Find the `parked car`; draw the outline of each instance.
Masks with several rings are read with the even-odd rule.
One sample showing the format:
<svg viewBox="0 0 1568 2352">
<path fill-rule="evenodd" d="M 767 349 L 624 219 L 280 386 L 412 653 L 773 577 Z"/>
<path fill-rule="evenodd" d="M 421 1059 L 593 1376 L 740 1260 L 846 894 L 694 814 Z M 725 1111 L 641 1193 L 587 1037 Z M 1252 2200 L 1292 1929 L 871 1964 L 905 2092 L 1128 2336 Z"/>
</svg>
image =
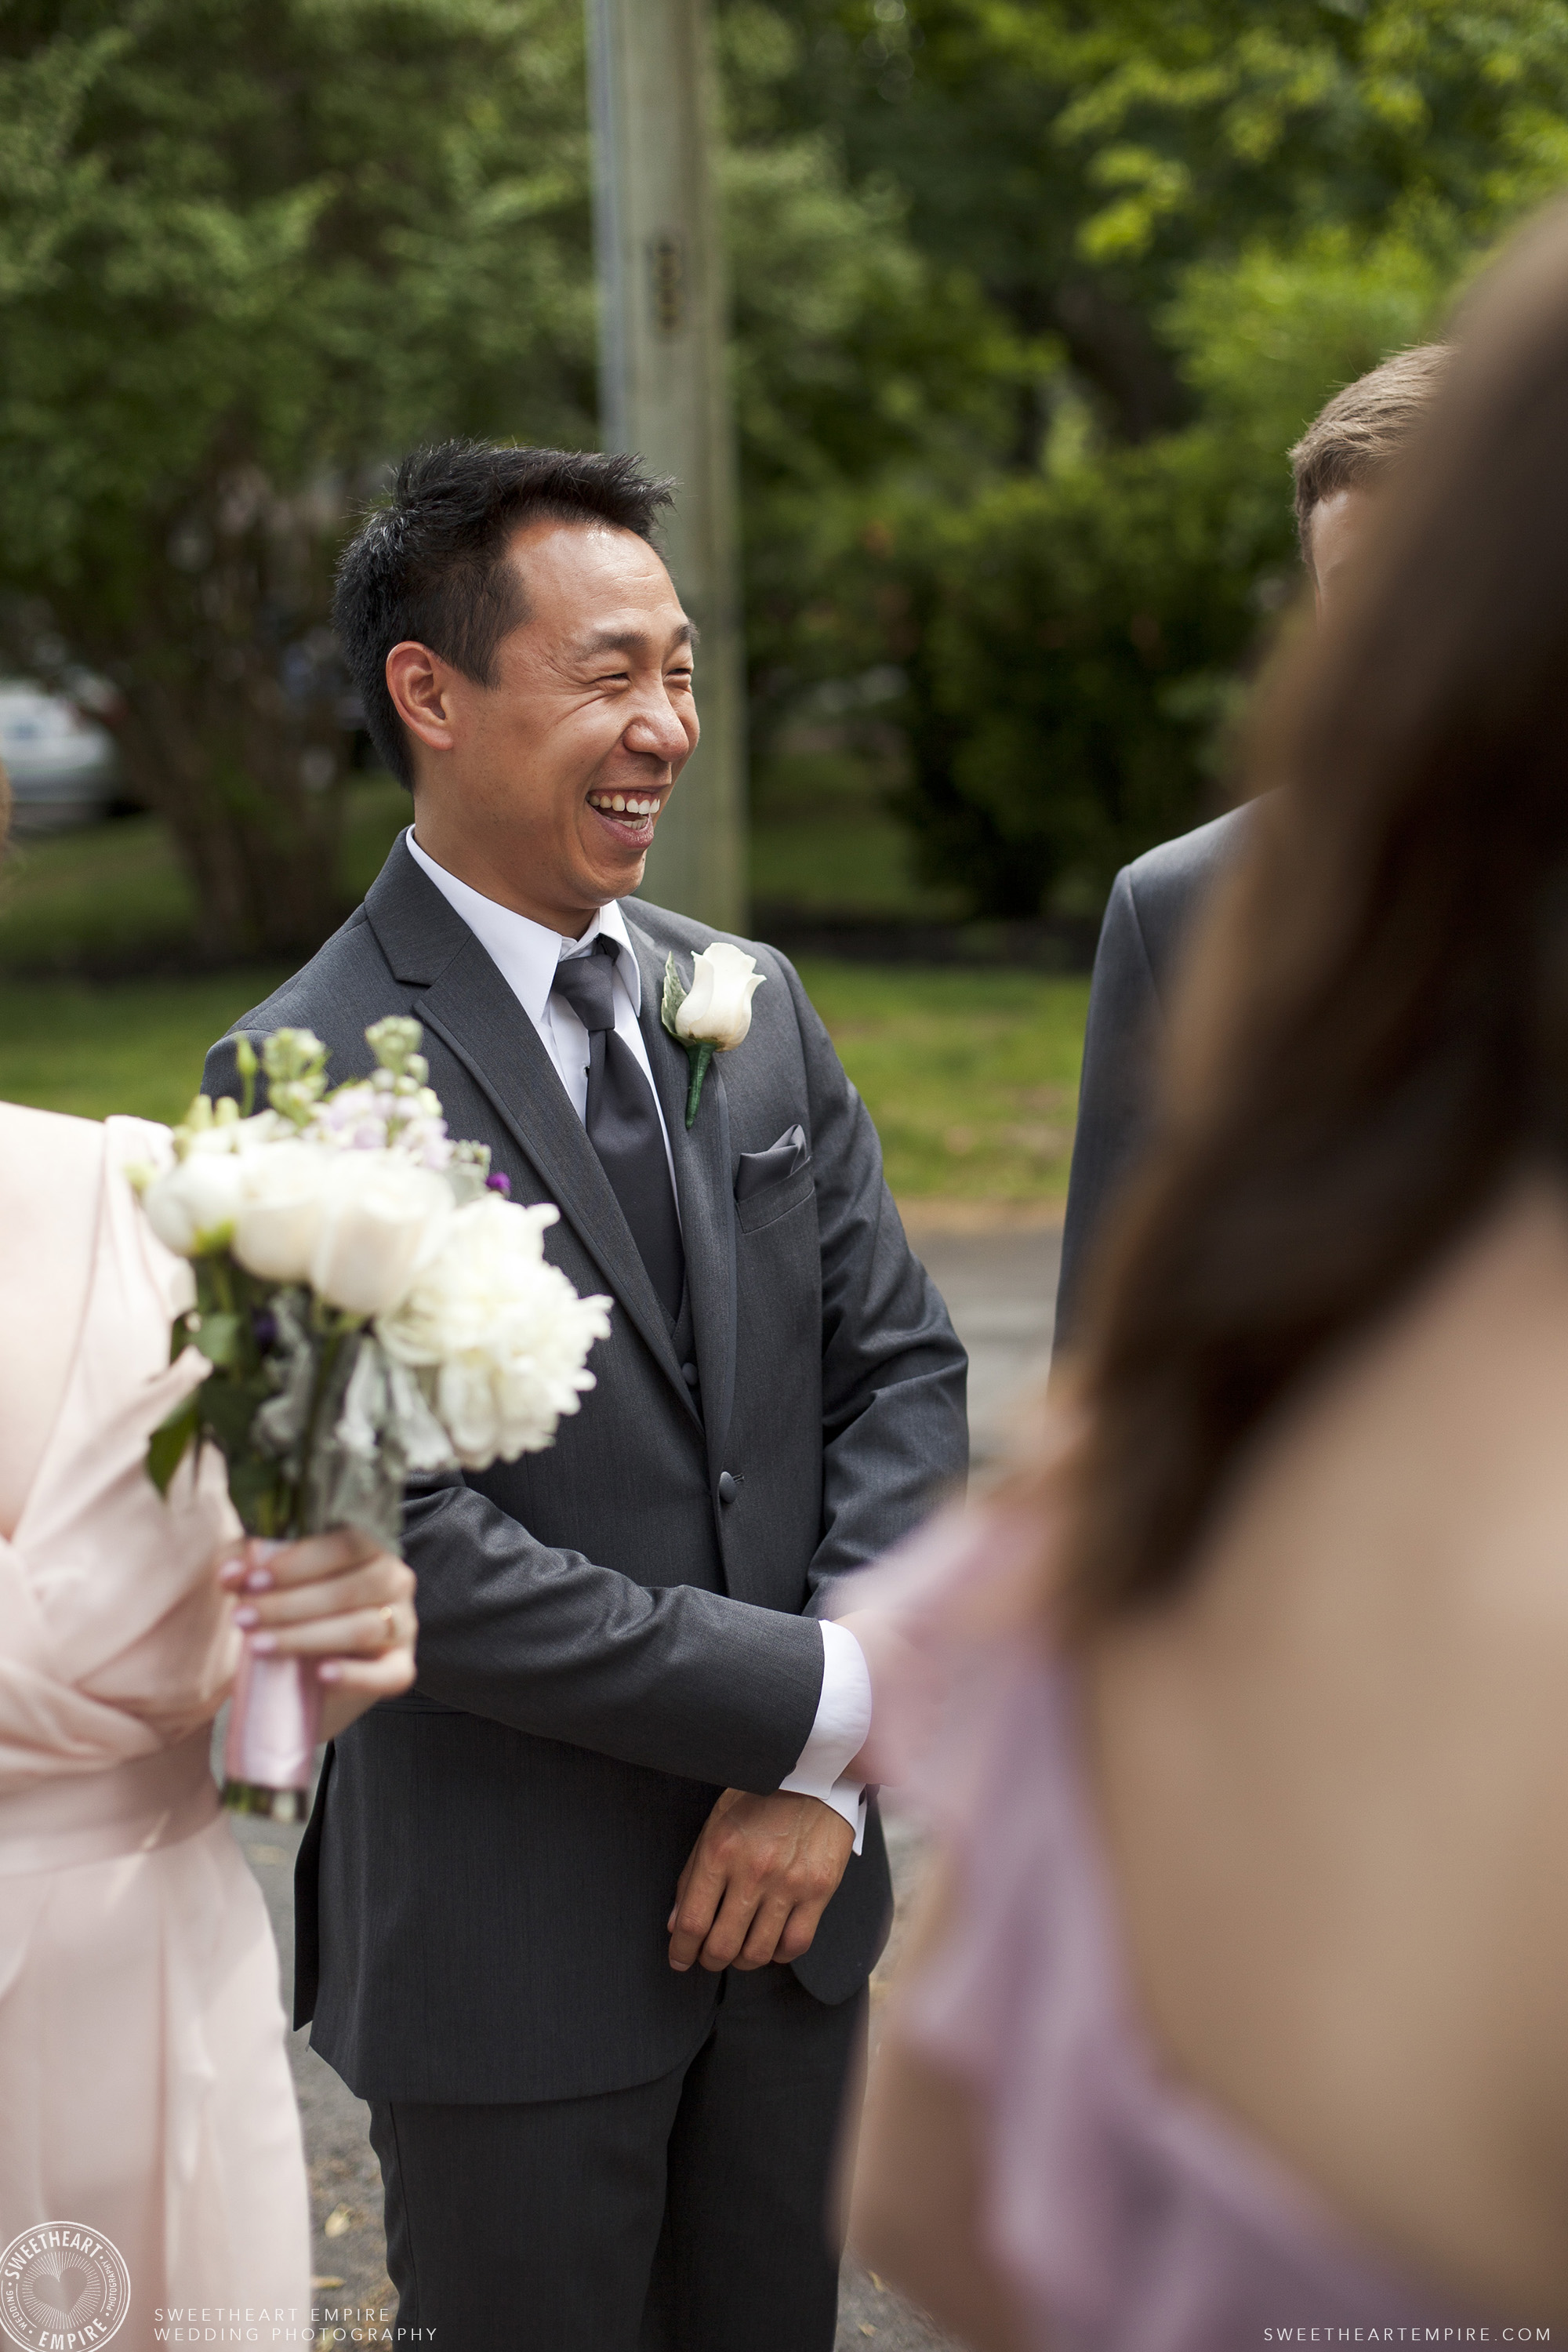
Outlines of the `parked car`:
<svg viewBox="0 0 1568 2352">
<path fill-rule="evenodd" d="M 15 828 L 19 834 L 49 832 L 101 820 L 116 799 L 120 772 L 119 751 L 110 731 L 64 698 L 51 694 L 34 680 L 0 678 L 0 751 L 12 786 Z"/>
</svg>

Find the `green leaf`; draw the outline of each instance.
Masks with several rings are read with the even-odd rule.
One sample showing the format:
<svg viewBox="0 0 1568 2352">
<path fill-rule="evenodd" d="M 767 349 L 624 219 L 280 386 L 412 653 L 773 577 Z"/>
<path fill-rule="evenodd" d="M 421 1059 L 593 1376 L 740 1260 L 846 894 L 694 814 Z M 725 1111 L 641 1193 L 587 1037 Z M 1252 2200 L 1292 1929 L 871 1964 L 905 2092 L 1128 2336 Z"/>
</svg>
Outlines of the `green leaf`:
<svg viewBox="0 0 1568 2352">
<path fill-rule="evenodd" d="M 232 1468 L 249 1450 L 249 1433 L 258 1408 L 273 1392 L 263 1376 L 258 1375 L 247 1380 L 221 1378 L 209 1381 L 203 1392 L 204 1417 Z"/>
<path fill-rule="evenodd" d="M 285 1530 L 289 1504 L 289 1482 L 280 1466 L 246 1453 L 229 1461 L 229 1486 L 231 1500 L 244 1528 L 250 1533 L 275 1536 Z"/>
<path fill-rule="evenodd" d="M 671 1035 L 678 1035 L 677 1017 L 689 992 L 678 973 L 674 954 L 672 950 L 667 956 L 660 1008 L 661 1023 Z"/>
<path fill-rule="evenodd" d="M 166 1495 L 179 1465 L 200 1433 L 201 1415 L 197 1392 L 193 1392 L 152 1434 L 146 1458 L 147 1473 L 162 1496 Z"/>
<path fill-rule="evenodd" d="M 240 1360 L 243 1318 L 236 1312 L 216 1312 L 203 1318 L 198 1331 L 194 1335 L 195 1347 L 216 1366 L 229 1368 Z"/>
</svg>

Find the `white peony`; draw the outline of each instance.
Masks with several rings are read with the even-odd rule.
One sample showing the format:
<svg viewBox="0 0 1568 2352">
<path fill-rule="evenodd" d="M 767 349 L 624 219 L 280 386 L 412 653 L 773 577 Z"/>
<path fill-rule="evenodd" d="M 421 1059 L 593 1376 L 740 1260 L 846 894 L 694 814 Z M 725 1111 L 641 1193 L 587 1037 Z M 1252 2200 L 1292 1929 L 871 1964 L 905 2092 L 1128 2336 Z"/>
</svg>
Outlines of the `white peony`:
<svg viewBox="0 0 1568 2352">
<path fill-rule="evenodd" d="M 260 1279 L 297 1285 L 309 1279 L 322 1225 L 330 1179 L 336 1161 L 327 1150 L 289 1139 L 243 1154 L 244 1199 L 235 1221 L 232 1251 L 238 1263 Z"/>
<path fill-rule="evenodd" d="M 443 1176 L 421 1168 L 398 1152 L 321 1151 L 328 1166 L 321 1198 L 320 1221 L 308 1269 L 310 1285 L 328 1303 L 352 1314 L 370 1316 L 384 1314 L 402 1302 L 416 1276 L 440 1249 L 456 1211 L 452 1190 Z"/>
<path fill-rule="evenodd" d="M 594 1340 L 609 1336 L 609 1298 L 577 1297 L 564 1275 L 543 1259 L 542 1233 L 559 1215 L 552 1206 L 523 1207 L 489 1194 L 454 1213 L 438 1254 L 424 1268 L 399 1307 L 377 1319 L 378 1337 L 392 1358 L 417 1370 L 464 1468 L 479 1469 L 549 1445 L 561 1416 L 577 1412 L 579 1397 L 595 1384 L 584 1362 Z"/>
<path fill-rule="evenodd" d="M 675 1016 L 675 1034 L 688 1045 L 710 1044 L 720 1052 L 730 1051 L 743 1041 L 750 1029 L 752 997 L 765 977 L 755 971 L 755 959 L 727 942 L 714 942 L 693 958 L 693 981 Z"/>
</svg>

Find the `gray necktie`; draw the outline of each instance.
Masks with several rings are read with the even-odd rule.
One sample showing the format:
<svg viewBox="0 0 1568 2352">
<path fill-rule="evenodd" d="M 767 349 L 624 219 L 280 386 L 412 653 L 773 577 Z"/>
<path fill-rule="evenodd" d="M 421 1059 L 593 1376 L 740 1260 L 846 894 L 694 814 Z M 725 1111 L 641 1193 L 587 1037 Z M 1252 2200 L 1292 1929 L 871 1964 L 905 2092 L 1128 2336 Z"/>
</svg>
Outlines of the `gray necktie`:
<svg viewBox="0 0 1568 2352">
<path fill-rule="evenodd" d="M 679 1315 L 684 1286 L 684 1254 L 661 1125 L 651 1087 L 632 1050 L 615 1033 L 615 942 L 600 936 L 591 952 L 559 962 L 552 989 L 572 1007 L 589 1034 L 590 1053 L 585 1123 L 587 1135 L 603 1164 L 656 1291 L 672 1322 Z"/>
</svg>

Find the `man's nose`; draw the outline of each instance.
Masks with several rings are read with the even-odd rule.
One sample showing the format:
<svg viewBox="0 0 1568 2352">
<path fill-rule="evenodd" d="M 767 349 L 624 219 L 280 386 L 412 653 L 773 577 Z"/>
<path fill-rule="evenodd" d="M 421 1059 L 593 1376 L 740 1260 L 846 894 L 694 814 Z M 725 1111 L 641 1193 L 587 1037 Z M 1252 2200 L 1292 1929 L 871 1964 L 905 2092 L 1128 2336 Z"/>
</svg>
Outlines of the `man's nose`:
<svg viewBox="0 0 1568 2352">
<path fill-rule="evenodd" d="M 626 750 L 668 762 L 684 759 L 695 740 L 695 724 L 690 738 L 682 719 L 661 685 L 643 700 L 623 738 Z"/>
</svg>

